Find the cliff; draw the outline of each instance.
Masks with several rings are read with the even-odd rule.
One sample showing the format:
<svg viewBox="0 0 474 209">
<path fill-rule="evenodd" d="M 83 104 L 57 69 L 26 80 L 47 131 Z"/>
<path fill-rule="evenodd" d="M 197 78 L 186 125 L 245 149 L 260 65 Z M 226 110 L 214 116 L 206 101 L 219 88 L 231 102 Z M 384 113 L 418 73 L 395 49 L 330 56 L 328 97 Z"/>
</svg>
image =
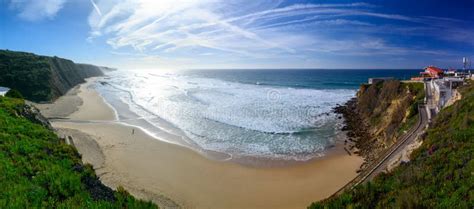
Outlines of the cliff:
<svg viewBox="0 0 474 209">
<path fill-rule="evenodd" d="M 101 183 L 91 165 L 83 164 L 80 155 L 74 147 L 67 144 L 64 139 L 58 138 L 51 128 L 49 123 L 35 108 L 25 104 L 22 99 L 11 98 L 0 96 L 0 188 L 0 208 L 141 208 L 158 208 L 155 204 L 136 199 L 121 187 L 115 191 Z"/>
<path fill-rule="evenodd" d="M 462 96 L 460 100 L 456 101 L 450 106 L 443 109 L 434 119 L 423 140 L 423 144 L 411 154 L 409 162 L 400 165 L 389 173 L 377 176 L 373 181 L 358 186 L 345 192 L 337 197 L 314 203 L 308 208 L 312 209 L 335 208 L 455 208 L 474 208 L 474 159 L 474 84 L 472 80 L 466 85 L 460 88 L 459 92 Z"/>
<path fill-rule="evenodd" d="M 85 78 L 104 75 L 100 67 L 86 64 L 77 64 L 70 60 L 56 57 L 41 56 L 30 53 L 20 52 L 15 52 L 7 50 L 0 50 L 0 86 L 8 87 L 12 89 L 17 89 L 27 99 L 34 101 L 48 101 L 53 100 L 64 94 L 70 89 L 76 85 L 85 82 Z"/>
<path fill-rule="evenodd" d="M 380 82 L 371 85 L 365 84 L 361 86 L 357 94 L 356 98 L 350 101 L 344 106 L 336 108 L 337 112 L 341 113 L 345 116 L 346 124 L 345 130 L 349 131 L 348 135 L 351 141 L 355 142 L 355 146 L 360 154 L 368 161 L 372 160 L 388 147 L 396 142 L 397 138 L 412 126 L 416 121 L 418 111 L 417 107 L 419 102 L 423 102 L 424 96 L 424 87 L 422 83 L 403 83 L 396 80 Z"/>
<path fill-rule="evenodd" d="M 403 124 L 415 116 L 418 112 L 417 105 L 423 101 L 424 97 L 424 88 L 422 83 L 403 83 L 394 80 L 379 83 L 372 85 L 362 85 L 357 96 L 357 111 L 361 116 L 365 124 L 367 124 L 369 133 L 373 135 L 377 141 L 386 146 L 393 144 L 401 133 L 400 130 Z"/>
</svg>

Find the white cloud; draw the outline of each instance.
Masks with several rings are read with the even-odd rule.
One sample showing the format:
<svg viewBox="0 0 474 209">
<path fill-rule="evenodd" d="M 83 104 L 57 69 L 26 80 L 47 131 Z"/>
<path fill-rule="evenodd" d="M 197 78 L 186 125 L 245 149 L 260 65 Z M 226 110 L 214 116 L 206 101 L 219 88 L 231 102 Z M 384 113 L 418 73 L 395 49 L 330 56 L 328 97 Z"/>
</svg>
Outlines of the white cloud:
<svg viewBox="0 0 474 209">
<path fill-rule="evenodd" d="M 19 12 L 18 16 L 23 19 L 29 21 L 37 21 L 45 19 L 53 19 L 56 15 L 63 7 L 66 0 L 11 0 L 10 4 L 10 8 L 18 11 Z"/>
<path fill-rule="evenodd" d="M 90 40 L 101 36 L 115 50 L 130 51 L 154 57 L 173 57 L 186 60 L 200 60 L 201 56 L 207 57 L 211 54 L 231 54 L 233 58 L 264 59 L 293 56 L 306 57 L 306 53 L 327 53 L 365 56 L 376 53 L 383 55 L 401 55 L 413 53 L 426 54 L 443 54 L 444 52 L 394 44 L 378 35 L 385 32 L 380 22 L 403 21 L 429 28 L 438 27 L 440 21 L 456 21 L 451 19 L 444 19 L 429 17 L 414 17 L 397 14 L 378 13 L 375 5 L 364 3 L 334 4 L 282 4 L 283 1 L 267 0 L 253 1 L 237 0 L 233 1 L 221 0 L 91 0 L 92 10 L 89 16 Z M 335 29 L 342 34 L 351 34 L 345 38 L 334 36 Z M 467 33 L 454 37 L 458 40 L 464 40 L 471 33 Z M 368 19 L 379 19 L 383 21 L 364 22 Z"/>
<path fill-rule="evenodd" d="M 338 12 L 344 12 L 343 8 L 371 7 L 366 3 L 343 4 L 297 4 L 278 8 L 281 2 L 269 1 L 260 1 L 256 3 L 237 2 L 229 3 L 225 1 L 211 0 L 164 0 L 156 1 L 152 0 L 120 1 L 103 0 L 93 2 L 94 11 L 89 15 L 89 23 L 91 27 L 91 38 L 103 35 L 108 36 L 107 43 L 116 49 L 130 47 L 140 52 L 149 51 L 157 51 L 166 53 L 175 52 L 184 48 L 206 48 L 246 55 L 254 55 L 267 50 L 272 50 L 290 53 L 296 53 L 294 47 L 277 41 L 280 37 L 272 36 L 269 31 L 264 31 L 265 25 L 269 28 L 274 28 L 281 25 L 271 22 L 277 19 L 296 17 L 307 14 L 326 14 Z M 364 24 L 357 21 L 340 20 L 326 21 L 327 24 Z M 292 24 L 299 20 L 286 21 L 286 24 Z M 289 33 L 284 34 L 278 33 L 282 35 L 293 36 Z M 259 28 L 258 24 L 264 26 Z"/>
</svg>

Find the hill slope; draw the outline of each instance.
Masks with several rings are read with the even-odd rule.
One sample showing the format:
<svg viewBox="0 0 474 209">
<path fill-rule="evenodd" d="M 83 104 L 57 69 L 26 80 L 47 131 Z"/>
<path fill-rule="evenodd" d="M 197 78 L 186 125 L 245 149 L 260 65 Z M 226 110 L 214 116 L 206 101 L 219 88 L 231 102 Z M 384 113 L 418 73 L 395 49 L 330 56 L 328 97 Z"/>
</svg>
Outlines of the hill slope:
<svg viewBox="0 0 474 209">
<path fill-rule="evenodd" d="M 25 105 L 23 100 L 4 97 L 0 96 L 0 208 L 158 208 L 154 204 L 137 200 L 122 189 L 115 191 L 103 185 L 95 175 L 93 168 L 89 165 L 83 165 L 80 156 L 74 148 L 68 145 L 51 131 L 47 121 L 41 120 L 41 116 L 36 114 L 33 107 Z"/>
<path fill-rule="evenodd" d="M 48 101 L 53 100 L 62 95 L 77 84 L 83 83 L 85 78 L 103 75 L 100 67 L 84 64 L 77 64 L 69 60 L 56 57 L 41 56 L 30 53 L 20 52 L 15 52 L 7 50 L 0 50 L 0 86 L 3 86 L 18 90 L 28 99 L 34 101 Z"/>
<path fill-rule="evenodd" d="M 355 146 L 358 150 L 357 152 L 364 157 L 366 162 L 369 163 L 376 159 L 389 147 L 396 142 L 397 138 L 405 131 L 415 124 L 418 117 L 418 103 L 423 101 L 424 95 L 424 87 L 423 83 L 405 83 L 395 80 L 361 85 L 356 97 L 345 104 L 336 108 L 336 112 L 343 114 L 346 122 L 344 129 L 348 131 L 349 140 L 355 142 Z"/>
<path fill-rule="evenodd" d="M 474 208 L 474 162 L 473 158 L 474 152 L 474 83 L 471 83 L 460 90 L 462 98 L 453 105 L 441 111 L 428 131 L 427 135 L 421 147 L 413 152 L 410 162 L 400 166 L 388 174 L 383 174 L 375 178 L 373 182 L 358 186 L 354 190 L 346 192 L 335 198 L 312 204 L 309 208 L 313 209 L 322 208 Z"/>
</svg>

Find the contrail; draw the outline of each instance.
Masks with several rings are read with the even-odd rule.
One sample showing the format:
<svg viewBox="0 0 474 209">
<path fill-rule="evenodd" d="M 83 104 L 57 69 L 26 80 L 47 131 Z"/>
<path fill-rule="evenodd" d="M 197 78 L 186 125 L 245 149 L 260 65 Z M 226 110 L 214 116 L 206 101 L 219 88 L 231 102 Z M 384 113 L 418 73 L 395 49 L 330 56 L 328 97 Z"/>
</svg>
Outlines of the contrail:
<svg viewBox="0 0 474 209">
<path fill-rule="evenodd" d="M 91 3 L 95 9 L 97 13 L 101 16 L 102 16 L 102 14 L 99 8 L 94 1 L 95 0 L 91 0 Z"/>
</svg>

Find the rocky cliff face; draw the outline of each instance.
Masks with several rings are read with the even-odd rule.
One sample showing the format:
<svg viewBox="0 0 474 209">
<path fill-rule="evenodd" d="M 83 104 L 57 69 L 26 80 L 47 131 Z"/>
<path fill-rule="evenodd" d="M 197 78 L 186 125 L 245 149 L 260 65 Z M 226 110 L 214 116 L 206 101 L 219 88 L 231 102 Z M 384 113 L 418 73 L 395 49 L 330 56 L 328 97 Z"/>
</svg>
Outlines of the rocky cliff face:
<svg viewBox="0 0 474 209">
<path fill-rule="evenodd" d="M 84 83 L 86 78 L 98 76 L 104 75 L 100 68 L 100 67 L 92 65 L 86 64 L 76 64 L 70 60 L 54 57 L 47 57 L 50 64 L 51 74 L 50 85 L 52 92 L 51 91 L 52 100 L 66 93 L 70 89 L 75 86 L 81 83 Z"/>
<path fill-rule="evenodd" d="M 357 94 L 356 98 L 348 102 L 345 106 L 337 107 L 336 111 L 343 114 L 346 120 L 346 125 L 345 129 L 349 131 L 348 135 L 351 141 L 355 142 L 355 146 L 360 154 L 365 157 L 368 162 L 375 158 L 386 148 L 395 143 L 398 137 L 411 127 L 416 121 L 418 112 L 417 105 L 424 100 L 424 87 L 422 83 L 403 83 L 394 80 L 392 81 L 379 82 L 371 85 L 362 85 Z"/>
<path fill-rule="evenodd" d="M 357 97 L 357 111 L 361 116 L 364 123 L 368 125 L 368 131 L 382 144 L 386 146 L 393 144 L 400 133 L 399 132 L 401 125 L 416 114 L 417 114 L 417 102 L 421 102 L 419 100 L 424 98 L 423 84 L 419 83 L 412 83 L 404 84 L 398 81 L 387 81 L 378 84 L 366 86 L 362 86 L 359 91 Z"/>
<path fill-rule="evenodd" d="M 21 106 L 20 107 L 17 111 L 17 116 L 20 116 L 25 118 L 31 121 L 31 122 L 39 124 L 46 128 L 50 130 L 53 130 L 53 128 L 49 121 L 43 116 L 37 108 L 31 105 L 27 104 Z"/>
<path fill-rule="evenodd" d="M 84 82 L 85 78 L 103 75 L 101 67 L 85 64 L 77 64 L 70 60 L 56 57 L 41 56 L 30 53 L 20 52 L 15 52 L 7 50 L 0 50 L 0 86 L 3 86 L 20 91 L 26 99 L 38 102 L 41 101 L 50 101 L 55 99 L 62 95 L 76 85 Z"/>
</svg>

